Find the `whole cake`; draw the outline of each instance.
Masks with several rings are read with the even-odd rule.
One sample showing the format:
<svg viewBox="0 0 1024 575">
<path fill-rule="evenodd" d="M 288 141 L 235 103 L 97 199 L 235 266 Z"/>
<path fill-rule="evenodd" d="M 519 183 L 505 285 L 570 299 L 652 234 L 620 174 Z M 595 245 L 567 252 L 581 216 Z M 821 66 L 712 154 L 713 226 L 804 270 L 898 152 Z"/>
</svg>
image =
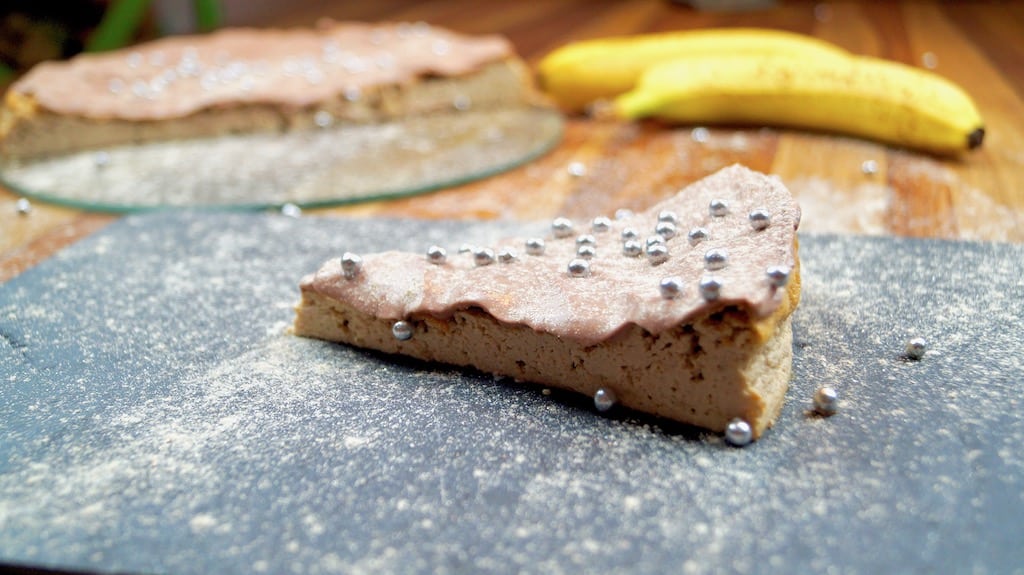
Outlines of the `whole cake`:
<svg viewBox="0 0 1024 575">
<path fill-rule="evenodd" d="M 314 29 L 226 29 L 206 35 L 168 37 L 126 49 L 39 64 L 9 88 L 0 111 L 0 153 L 9 158 L 27 158 L 106 146 L 237 133 L 326 127 L 337 122 L 374 122 L 415 115 L 528 104 L 538 100 L 527 69 L 505 38 L 498 36 L 468 36 L 421 23 L 338 23 L 326 21 Z"/>
<path fill-rule="evenodd" d="M 640 411 L 721 432 L 737 418 L 747 423 L 756 439 L 780 413 L 791 372 L 792 342 L 790 316 L 800 297 L 797 233 L 801 210 L 779 180 L 733 165 L 696 183 L 644 212 L 616 219 L 598 217 L 585 222 L 556 218 L 547 237 L 511 239 L 450 254 L 440 246 L 425 247 L 424 253 L 387 252 L 369 255 L 347 254 L 325 263 L 317 272 L 303 278 L 293 333 L 433 361 L 471 367 L 482 371 L 582 393 Z"/>
</svg>

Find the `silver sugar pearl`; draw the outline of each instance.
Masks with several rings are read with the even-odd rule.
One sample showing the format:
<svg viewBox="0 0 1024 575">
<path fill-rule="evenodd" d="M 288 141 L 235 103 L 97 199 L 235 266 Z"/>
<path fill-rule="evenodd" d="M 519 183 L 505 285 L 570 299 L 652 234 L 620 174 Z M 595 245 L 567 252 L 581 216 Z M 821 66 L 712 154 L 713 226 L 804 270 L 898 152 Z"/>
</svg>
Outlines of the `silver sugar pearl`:
<svg viewBox="0 0 1024 575">
<path fill-rule="evenodd" d="M 642 245 L 638 241 L 630 239 L 632 240 L 626 240 L 623 244 L 623 255 L 630 257 L 638 257 L 644 251 Z"/>
<path fill-rule="evenodd" d="M 590 275 L 590 263 L 585 259 L 577 258 L 570 261 L 567 267 L 568 275 L 571 277 L 586 277 Z"/>
<path fill-rule="evenodd" d="M 352 74 L 360 74 L 366 71 L 368 67 L 368 63 L 361 58 L 354 56 L 348 56 L 342 64 L 342 66 L 347 73 Z"/>
<path fill-rule="evenodd" d="M 610 229 L 611 223 L 611 219 L 607 217 L 603 216 L 598 216 L 593 219 L 591 224 L 591 228 L 593 232 L 597 233 L 601 233 L 606 232 Z"/>
<path fill-rule="evenodd" d="M 554 219 L 551 226 L 552 232 L 556 238 L 565 238 L 573 235 L 573 225 L 572 221 L 564 217 L 559 217 Z"/>
<path fill-rule="evenodd" d="M 611 389 L 605 388 L 600 388 L 595 393 L 593 398 L 595 409 L 600 412 L 607 412 L 616 404 L 617 398 L 615 394 Z"/>
<path fill-rule="evenodd" d="M 915 337 L 908 341 L 905 348 L 905 354 L 908 359 L 919 360 L 923 358 L 927 350 L 927 343 L 925 339 L 920 337 Z"/>
<path fill-rule="evenodd" d="M 322 55 L 323 59 L 326 61 L 334 62 L 340 50 L 340 44 L 335 41 L 329 41 L 323 43 L 321 47 Z"/>
<path fill-rule="evenodd" d="M 757 231 L 763 230 L 769 227 L 771 220 L 771 215 L 766 209 L 755 209 L 748 214 L 748 219 L 752 228 Z"/>
<path fill-rule="evenodd" d="M 345 252 L 341 258 L 340 263 L 343 274 L 345 278 L 351 280 L 356 278 L 359 274 L 363 261 L 359 255 L 349 252 Z"/>
<path fill-rule="evenodd" d="M 217 85 L 217 80 L 216 76 L 210 73 L 205 73 L 200 80 L 200 85 L 203 90 L 208 92 L 213 90 Z M 137 85 L 133 85 L 132 90 L 135 95 L 140 96 L 140 93 Z"/>
<path fill-rule="evenodd" d="M 383 70 L 389 70 L 394 68 L 396 63 L 394 56 L 389 53 L 385 53 L 378 56 L 375 60 L 378 69 Z"/>
<path fill-rule="evenodd" d="M 309 84 L 316 85 L 322 83 L 325 77 L 324 73 L 320 70 L 315 68 L 305 70 L 304 77 Z"/>
<path fill-rule="evenodd" d="M 658 213 L 658 222 L 669 222 L 674 224 L 678 223 L 678 217 L 676 213 L 672 211 L 668 210 L 664 210 Z"/>
<path fill-rule="evenodd" d="M 149 85 L 149 89 L 151 93 L 155 95 L 160 93 L 164 91 L 167 87 L 169 82 L 161 76 L 150 81 Z"/>
<path fill-rule="evenodd" d="M 302 209 L 297 205 L 293 203 L 285 203 L 280 207 L 280 212 L 283 216 L 293 218 L 297 218 L 301 217 L 302 213 Z"/>
<path fill-rule="evenodd" d="M 624 240 L 633 240 L 639 238 L 639 233 L 635 229 L 629 228 L 624 228 L 621 233 L 621 238 Z"/>
<path fill-rule="evenodd" d="M 577 257 L 585 259 L 591 259 L 596 256 L 597 251 L 594 245 L 585 244 L 581 245 L 577 248 Z"/>
<path fill-rule="evenodd" d="M 477 248 L 473 250 L 474 265 L 479 266 L 485 266 L 493 264 L 496 258 L 494 251 L 489 248 Z"/>
<path fill-rule="evenodd" d="M 789 282 L 790 268 L 783 266 L 769 266 L 766 270 L 766 275 L 770 284 L 771 285 L 778 288 L 784 287 Z"/>
<path fill-rule="evenodd" d="M 878 163 L 874 160 L 869 159 L 862 162 L 861 166 L 861 170 L 863 174 L 868 175 L 875 175 L 878 171 Z"/>
<path fill-rule="evenodd" d="M 567 168 L 569 174 L 574 177 L 583 177 L 586 173 L 586 166 L 582 162 L 574 161 L 569 164 Z"/>
<path fill-rule="evenodd" d="M 753 439 L 753 430 L 749 423 L 740 418 L 734 418 L 729 422 L 725 431 L 725 438 L 727 442 L 736 447 L 742 447 L 750 444 Z"/>
<path fill-rule="evenodd" d="M 723 217 L 729 213 L 729 207 L 727 202 L 723 199 L 714 199 L 709 204 L 709 214 L 714 217 Z"/>
<path fill-rule="evenodd" d="M 536 256 L 543 255 L 545 251 L 545 243 L 543 239 L 539 238 L 531 238 L 526 240 L 525 245 L 527 254 Z"/>
<path fill-rule="evenodd" d="M 709 239 L 710 235 L 709 231 L 705 228 L 701 227 L 695 227 L 688 232 L 688 239 L 691 245 L 695 245 L 701 242 L 705 241 Z"/>
<path fill-rule="evenodd" d="M 431 25 L 427 22 L 423 21 L 417 21 L 412 24 L 412 32 L 414 36 L 421 37 L 425 37 L 430 33 L 432 29 Z"/>
<path fill-rule="evenodd" d="M 506 264 L 514 262 L 517 258 L 517 253 L 511 248 L 506 247 L 500 250 L 497 256 L 500 263 Z"/>
<path fill-rule="evenodd" d="M 938 65 L 938 58 L 935 53 L 928 51 L 930 52 L 924 52 L 921 57 L 921 62 L 923 67 L 930 70 L 935 69 Z"/>
<path fill-rule="evenodd" d="M 665 238 L 660 235 L 653 235 L 648 237 L 645 241 L 645 246 L 648 247 L 659 244 L 665 244 Z"/>
<path fill-rule="evenodd" d="M 132 83 L 132 92 L 136 97 L 150 99 L 155 99 L 156 94 L 152 92 L 148 83 L 142 80 L 138 80 Z"/>
<path fill-rule="evenodd" d="M 392 333 L 395 338 L 400 341 L 406 341 L 412 338 L 413 334 L 413 327 L 410 322 L 402 321 L 396 321 L 392 327 Z"/>
<path fill-rule="evenodd" d="M 662 279 L 659 286 L 662 297 L 666 299 L 674 299 L 683 293 L 684 289 L 684 284 L 682 278 L 675 276 L 667 277 Z"/>
<path fill-rule="evenodd" d="M 195 49 L 190 47 L 185 50 L 175 69 L 178 74 L 183 77 L 193 77 L 197 75 L 201 72 L 201 67 L 198 61 Z"/>
<path fill-rule="evenodd" d="M 829 386 L 822 386 L 817 389 L 813 397 L 813 407 L 815 412 L 824 416 L 829 416 L 835 414 L 838 408 L 838 395 L 835 389 Z"/>
<path fill-rule="evenodd" d="M 432 245 L 427 249 L 426 256 L 429 262 L 436 265 L 444 264 L 447 259 L 447 252 L 442 246 Z"/>
<path fill-rule="evenodd" d="M 485 131 L 483 135 L 485 141 L 493 143 L 501 142 L 505 139 L 506 133 L 501 126 L 489 126 Z"/>
<path fill-rule="evenodd" d="M 459 95 L 454 98 L 452 105 L 455 110 L 462 111 L 468 111 L 471 107 L 471 100 L 468 96 L 464 95 Z"/>
<path fill-rule="evenodd" d="M 331 113 L 324 110 L 320 110 L 315 113 L 314 118 L 314 122 L 317 127 L 321 128 L 325 128 L 330 127 L 333 123 L 334 119 Z"/>
<path fill-rule="evenodd" d="M 32 211 L 33 207 L 29 200 L 25 198 L 19 198 L 16 202 L 16 209 L 17 213 L 21 216 L 25 216 L 29 215 Z"/>
<path fill-rule="evenodd" d="M 667 246 L 662 243 L 649 245 L 646 249 L 647 258 L 652 265 L 658 265 L 663 263 L 669 259 L 669 251 Z"/>
<path fill-rule="evenodd" d="M 632 210 L 625 208 L 621 208 L 616 210 L 614 216 L 616 220 L 623 220 L 631 218 L 634 216 L 634 212 Z"/>
<path fill-rule="evenodd" d="M 699 283 L 699 290 L 701 297 L 707 301 L 712 301 L 717 300 L 720 295 L 723 284 L 718 278 L 711 276 L 704 276 Z"/>
<path fill-rule="evenodd" d="M 728 262 L 728 255 L 726 250 L 716 248 L 706 251 L 704 257 L 704 265 L 706 270 L 710 271 L 714 271 L 722 269 L 726 267 Z"/>
<path fill-rule="evenodd" d="M 592 246 L 596 246 L 596 238 L 592 235 L 588 234 L 584 234 L 576 237 L 576 245 L 579 246 L 589 245 Z"/>
<path fill-rule="evenodd" d="M 437 39 L 432 43 L 431 50 L 434 54 L 440 56 L 446 55 L 451 51 L 451 46 L 449 42 L 445 40 L 441 39 Z"/>
<path fill-rule="evenodd" d="M 656 226 L 655 233 L 667 240 L 672 238 L 676 235 L 677 231 L 676 225 L 669 221 L 660 221 Z"/>
</svg>

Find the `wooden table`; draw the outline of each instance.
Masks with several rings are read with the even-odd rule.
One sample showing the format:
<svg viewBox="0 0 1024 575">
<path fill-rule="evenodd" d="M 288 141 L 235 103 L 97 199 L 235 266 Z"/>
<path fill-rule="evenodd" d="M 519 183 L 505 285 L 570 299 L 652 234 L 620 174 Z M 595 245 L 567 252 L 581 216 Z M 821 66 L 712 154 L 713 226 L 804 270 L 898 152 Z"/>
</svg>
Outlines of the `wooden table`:
<svg viewBox="0 0 1024 575">
<path fill-rule="evenodd" d="M 285 3 L 252 3 L 247 14 L 226 14 L 233 24 L 289 26 L 310 25 L 323 16 L 339 19 L 424 21 L 471 33 L 497 32 L 507 35 L 526 59 L 535 64 L 546 52 L 568 41 L 601 36 L 718 26 L 759 26 L 798 31 L 830 40 L 852 51 L 919 65 L 929 62 L 940 73 L 963 85 L 979 104 L 989 130 L 983 148 L 959 159 L 938 158 L 853 139 L 788 130 L 712 128 L 705 139 L 692 137 L 692 127 L 669 129 L 652 124 L 629 124 L 570 118 L 563 143 L 546 157 L 514 171 L 482 181 L 418 197 L 321 210 L 317 214 L 356 216 L 388 215 L 421 218 L 499 218 L 546 219 L 558 215 L 579 216 L 650 205 L 693 180 L 735 161 L 782 177 L 804 206 L 803 231 L 909 236 L 1024 242 L 1024 19 L 1024 2 L 923 1 L 887 2 L 780 2 L 763 9 L 739 11 L 702 11 L 663 0 L 552 0 L 537 2 L 454 0 L 390 0 L 371 3 L 295 0 Z M 4 281 L 113 221 L 116 216 L 33 203 L 31 214 L 19 215 L 14 194 L 0 188 L 0 281 Z M 583 166 L 583 175 L 570 174 L 569 165 Z M 867 161 L 877 169 L 864 170 Z"/>
</svg>

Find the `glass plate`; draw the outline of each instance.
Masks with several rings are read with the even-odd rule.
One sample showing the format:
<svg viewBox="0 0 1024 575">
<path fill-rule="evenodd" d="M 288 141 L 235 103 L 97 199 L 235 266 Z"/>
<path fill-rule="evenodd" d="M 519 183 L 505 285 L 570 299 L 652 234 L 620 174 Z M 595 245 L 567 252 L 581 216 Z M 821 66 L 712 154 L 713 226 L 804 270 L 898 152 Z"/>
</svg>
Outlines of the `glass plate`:
<svg viewBox="0 0 1024 575">
<path fill-rule="evenodd" d="M 127 212 L 165 208 L 266 208 L 291 203 L 304 207 L 327 206 L 419 194 L 480 179 L 517 167 L 547 152 L 561 140 L 564 122 L 557 111 L 539 108 L 510 109 L 434 115 L 381 124 L 337 127 L 280 134 L 253 134 L 128 146 L 76 153 L 24 163 L 8 163 L 0 167 L 0 179 L 15 192 L 44 201 L 89 210 Z"/>
</svg>

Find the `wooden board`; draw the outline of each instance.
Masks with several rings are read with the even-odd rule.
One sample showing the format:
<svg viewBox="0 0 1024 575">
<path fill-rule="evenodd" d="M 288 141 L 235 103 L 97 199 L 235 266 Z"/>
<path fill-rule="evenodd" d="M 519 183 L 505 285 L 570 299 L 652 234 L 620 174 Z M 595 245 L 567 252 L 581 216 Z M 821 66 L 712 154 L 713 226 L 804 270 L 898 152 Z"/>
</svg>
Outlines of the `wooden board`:
<svg viewBox="0 0 1024 575">
<path fill-rule="evenodd" d="M 552 49 L 568 41 L 601 36 L 716 26 L 762 26 L 806 33 L 827 39 L 855 52 L 881 56 L 916 65 L 932 61 L 936 71 L 962 84 L 978 102 L 989 129 L 984 148 L 959 160 L 937 158 L 857 140 L 782 130 L 713 130 L 711 140 L 702 146 L 689 138 L 689 128 L 667 130 L 651 125 L 609 124 L 576 118 L 569 122 L 564 144 L 543 159 L 500 177 L 437 192 L 426 197 L 367 204 L 321 212 L 332 215 L 473 219 L 478 218 L 541 219 L 574 214 L 589 204 L 647 206 L 678 187 L 732 161 L 782 176 L 809 211 L 805 229 L 838 233 L 973 239 L 1024 242 L 1024 41 L 1024 5 L 1018 2 L 916 1 L 891 2 L 777 2 L 759 10 L 699 12 L 681 3 L 658 0 L 567 0 L 540 2 L 449 0 L 433 2 L 402 0 L 368 3 L 298 0 L 284 4 L 254 3 L 248 12 L 228 12 L 228 22 L 241 25 L 310 26 L 319 18 L 424 21 L 471 33 L 499 32 L 508 36 L 521 54 L 533 64 Z M 112 217 L 38 205 L 29 218 L 17 215 L 14 195 L 0 190 L 0 282 L 53 254 L 54 250 L 108 223 Z M 572 177 L 567 168 L 577 161 L 587 170 L 584 177 Z M 867 177 L 860 168 L 869 159 L 877 164 L 877 173 Z"/>
</svg>

